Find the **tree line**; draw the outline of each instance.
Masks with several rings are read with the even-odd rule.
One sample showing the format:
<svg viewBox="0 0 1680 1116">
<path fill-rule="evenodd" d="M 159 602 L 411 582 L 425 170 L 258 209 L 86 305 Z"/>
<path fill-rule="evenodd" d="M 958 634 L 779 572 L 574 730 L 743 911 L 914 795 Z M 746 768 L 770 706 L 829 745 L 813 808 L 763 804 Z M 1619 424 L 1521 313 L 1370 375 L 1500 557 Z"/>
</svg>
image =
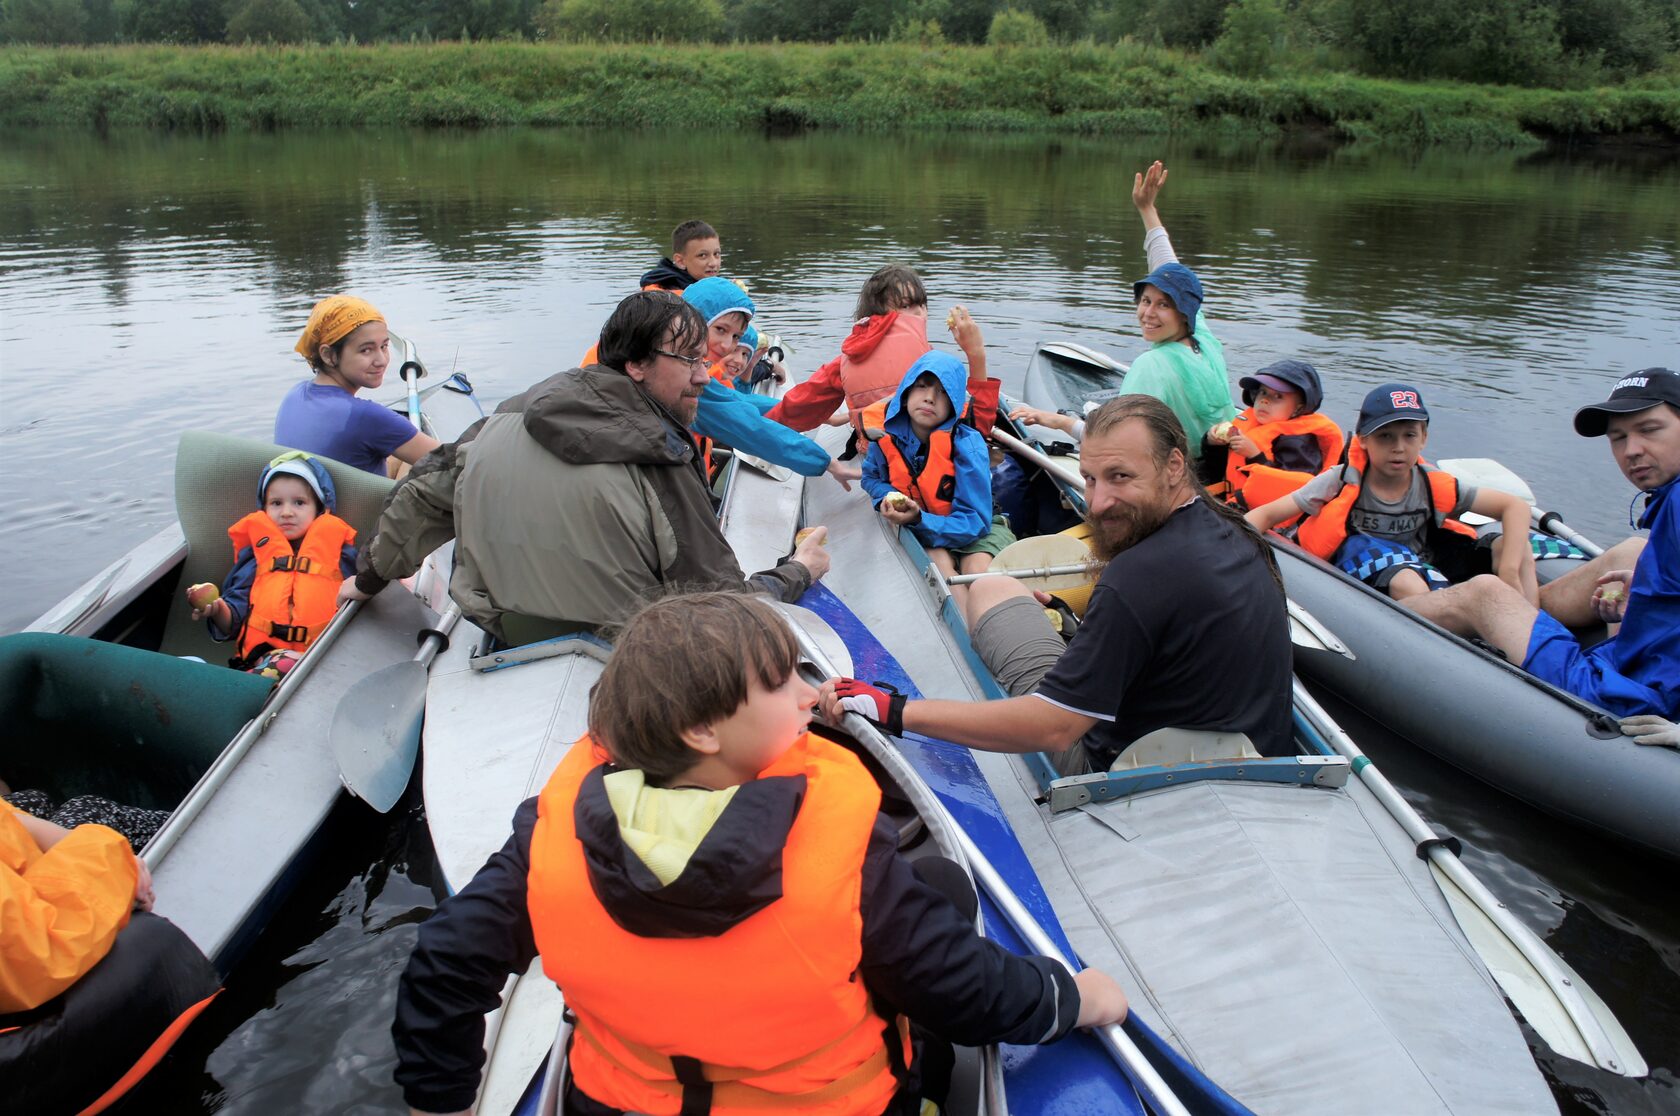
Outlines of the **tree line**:
<svg viewBox="0 0 1680 1116">
<path fill-rule="evenodd" d="M 1355 71 L 1379 76 L 1566 87 L 1612 82 L 1656 71 L 1680 74 L 1680 5 L 1671 0 L 0 0 L 0 38 L 13 43 L 80 44 L 135 42 L 179 43 L 428 42 L 444 40 L 527 40 L 637 42 L 899 41 L 1029 47 L 1083 41 L 1110 43 L 1124 39 L 1209 54 L 1221 68 L 1249 77 L 1281 70 Z"/>
</svg>

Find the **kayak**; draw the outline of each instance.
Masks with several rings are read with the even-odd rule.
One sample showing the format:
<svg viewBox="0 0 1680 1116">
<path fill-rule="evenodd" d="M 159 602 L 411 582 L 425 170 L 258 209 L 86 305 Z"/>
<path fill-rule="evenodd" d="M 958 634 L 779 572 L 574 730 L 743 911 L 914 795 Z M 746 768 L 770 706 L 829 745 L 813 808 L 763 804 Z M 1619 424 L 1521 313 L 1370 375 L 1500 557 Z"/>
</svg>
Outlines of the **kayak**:
<svg viewBox="0 0 1680 1116">
<path fill-rule="evenodd" d="M 1556 816 L 1670 858 L 1680 858 L 1680 751 L 1638 745 L 1621 733 L 1612 715 L 1536 678 L 1483 647 L 1440 628 L 1273 532 L 1269 534 L 1290 596 L 1345 643 L 1353 657 L 1298 647 L 1295 666 L 1304 676 L 1417 745 L 1489 785 Z M 1037 408 L 1078 410 L 1118 394 L 1124 366 L 1098 352 L 1077 345 L 1050 343 L 1039 345 L 1027 372 L 1023 400 Z M 1045 450 L 1067 452 L 1072 442 L 1060 433 L 1034 427 L 1029 439 Z M 1567 571 L 1581 558 L 1551 558 L 1536 562 L 1543 581 Z"/>
<path fill-rule="evenodd" d="M 222 975 L 230 972 L 298 878 L 319 830 L 343 790 L 327 732 L 340 698 L 358 679 L 413 655 L 416 634 L 431 623 L 444 595 L 444 577 L 432 566 L 415 577 L 416 592 L 389 592 L 339 613 L 302 660 L 278 682 L 226 668 L 231 645 L 216 644 L 191 616 L 182 589 L 192 583 L 223 580 L 231 560 L 226 526 L 250 510 L 258 472 L 283 447 L 218 433 L 188 432 L 181 439 L 175 470 L 177 522 L 144 541 L 66 596 L 21 633 L 0 638 L 0 697 L 8 723 L 21 726 L 13 785 L 42 787 L 56 799 L 87 793 L 172 814 L 141 853 L 154 878 L 157 915 L 180 928 Z M 447 442 L 483 413 L 465 378 L 453 377 L 421 392 L 424 428 Z M 365 538 L 374 528 L 390 481 L 329 460 L 342 516 Z M 393 383 L 380 401 L 407 415 L 409 406 L 405 389 Z M 392 337 L 422 371 L 412 346 Z"/>
</svg>

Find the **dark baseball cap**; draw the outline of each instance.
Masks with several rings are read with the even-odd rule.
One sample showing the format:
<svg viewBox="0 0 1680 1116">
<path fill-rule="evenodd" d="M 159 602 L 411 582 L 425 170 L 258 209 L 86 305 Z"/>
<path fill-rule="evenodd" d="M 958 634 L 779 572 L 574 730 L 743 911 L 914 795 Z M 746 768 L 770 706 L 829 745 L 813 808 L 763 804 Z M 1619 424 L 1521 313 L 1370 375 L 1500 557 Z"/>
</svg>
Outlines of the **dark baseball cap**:
<svg viewBox="0 0 1680 1116">
<path fill-rule="evenodd" d="M 1363 437 L 1390 423 L 1407 420 L 1429 422 L 1429 414 L 1416 387 L 1402 383 L 1387 383 L 1371 390 L 1362 402 L 1356 426 L 1356 434 Z"/>
<path fill-rule="evenodd" d="M 1581 408 L 1574 415 L 1574 427 L 1578 434 L 1589 438 L 1605 435 L 1610 415 L 1636 413 L 1664 403 L 1680 407 L 1680 374 L 1665 368 L 1656 367 L 1638 371 L 1618 380 L 1606 402 Z"/>
<path fill-rule="evenodd" d="M 1299 360 L 1285 359 L 1270 364 L 1258 370 L 1254 375 L 1241 378 L 1239 384 L 1244 405 L 1252 405 L 1260 387 L 1264 386 L 1280 392 L 1294 391 L 1303 397 L 1304 412 L 1316 412 L 1324 399 L 1320 376 L 1312 365 Z"/>
</svg>

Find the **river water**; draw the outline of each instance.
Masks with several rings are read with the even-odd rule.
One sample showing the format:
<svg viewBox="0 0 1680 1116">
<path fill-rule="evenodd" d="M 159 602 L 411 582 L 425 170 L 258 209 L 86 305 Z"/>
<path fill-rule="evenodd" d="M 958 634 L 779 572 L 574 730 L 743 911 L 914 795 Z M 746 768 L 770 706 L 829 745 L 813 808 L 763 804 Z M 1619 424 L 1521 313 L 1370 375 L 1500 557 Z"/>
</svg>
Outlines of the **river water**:
<svg viewBox="0 0 1680 1116">
<path fill-rule="evenodd" d="M 33 132 L 0 134 L 0 476 L 0 632 L 15 630 L 172 516 L 171 467 L 178 433 L 193 427 L 267 438 L 278 399 L 305 371 L 291 348 L 316 297 L 346 289 L 373 300 L 437 371 L 459 368 L 492 402 L 574 362 L 680 220 L 700 215 L 721 229 L 727 273 L 749 279 L 764 321 L 810 359 L 836 353 L 862 279 L 881 262 L 908 261 L 926 277 L 937 323 L 959 301 L 984 325 L 992 372 L 1016 383 L 1038 339 L 1071 338 L 1127 358 L 1141 349 L 1130 309 L 1130 280 L 1142 274 L 1141 227 L 1128 201 L 1131 173 L 1161 156 L 1172 170 L 1160 207 L 1181 256 L 1203 276 L 1208 314 L 1237 376 L 1284 355 L 1312 360 L 1326 377 L 1326 411 L 1348 424 L 1366 388 L 1391 379 L 1419 384 L 1432 414 L 1431 457 L 1497 456 L 1575 527 L 1604 542 L 1626 535 L 1632 494 L 1602 442 L 1575 437 L 1568 416 L 1622 372 L 1680 361 L 1680 159 L 1637 152 L 1410 154 L 1329 148 L 957 137 L 520 132 L 184 137 Z M 401 1110 L 389 1077 L 392 985 L 433 898 L 429 843 L 412 801 L 384 820 L 346 806 L 332 820 L 333 849 L 183 1046 L 159 1092 L 168 1109 L 232 1112 Z M 1430 819 L 1464 839 L 1470 864 L 1615 1007 L 1652 1066 L 1650 1078 L 1630 1082 L 1536 1051 L 1565 1112 L 1680 1112 L 1680 912 L 1673 870 L 1528 811 L 1351 716 L 1348 725 Z"/>
</svg>

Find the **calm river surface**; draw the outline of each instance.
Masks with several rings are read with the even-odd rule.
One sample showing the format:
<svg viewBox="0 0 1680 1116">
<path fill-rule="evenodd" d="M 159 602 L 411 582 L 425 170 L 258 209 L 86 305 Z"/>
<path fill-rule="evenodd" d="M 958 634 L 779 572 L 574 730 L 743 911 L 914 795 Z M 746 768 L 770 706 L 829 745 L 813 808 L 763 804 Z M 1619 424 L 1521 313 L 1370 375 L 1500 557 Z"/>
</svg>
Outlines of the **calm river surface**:
<svg viewBox="0 0 1680 1116">
<path fill-rule="evenodd" d="M 1573 408 L 1602 398 L 1613 375 L 1652 365 L 1680 366 L 1680 161 L 1618 155 L 1451 155 L 1028 139 L 553 133 L 290 135 L 199 138 L 0 133 L 0 631 L 13 631 L 174 515 L 170 472 L 178 433 L 193 427 L 267 438 L 278 399 L 305 371 L 291 348 L 316 297 L 345 289 L 372 299 L 436 370 L 462 369 L 490 402 L 574 363 L 682 218 L 704 216 L 722 231 L 726 272 L 749 279 L 763 318 L 809 359 L 837 352 L 861 280 L 883 261 L 909 261 L 927 278 L 937 321 L 959 301 L 984 325 L 993 373 L 1017 380 L 1037 339 L 1072 338 L 1127 358 L 1141 349 L 1130 311 L 1130 280 L 1142 274 L 1141 228 L 1128 202 L 1131 173 L 1160 155 L 1173 172 L 1160 207 L 1180 253 L 1207 284 L 1206 311 L 1238 376 L 1285 355 L 1312 360 L 1326 376 L 1326 411 L 1348 424 L 1365 389 L 1391 378 L 1419 383 L 1432 412 L 1431 457 L 1498 456 L 1576 527 L 1605 542 L 1626 535 L 1631 491 L 1599 442 L 1572 435 Z M 333 821 L 334 848 L 186 1044 L 164 1106 L 222 1112 L 401 1110 L 389 1077 L 392 985 L 433 896 L 429 843 L 416 805 L 379 820 L 348 806 Z M 1648 1080 L 1629 1082 L 1536 1051 L 1565 1112 L 1680 1112 L 1680 909 L 1673 870 L 1535 815 L 1351 717 L 1347 724 L 1433 821 L 1463 838 L 1471 865 L 1615 1007 L 1653 1067 Z"/>
</svg>

